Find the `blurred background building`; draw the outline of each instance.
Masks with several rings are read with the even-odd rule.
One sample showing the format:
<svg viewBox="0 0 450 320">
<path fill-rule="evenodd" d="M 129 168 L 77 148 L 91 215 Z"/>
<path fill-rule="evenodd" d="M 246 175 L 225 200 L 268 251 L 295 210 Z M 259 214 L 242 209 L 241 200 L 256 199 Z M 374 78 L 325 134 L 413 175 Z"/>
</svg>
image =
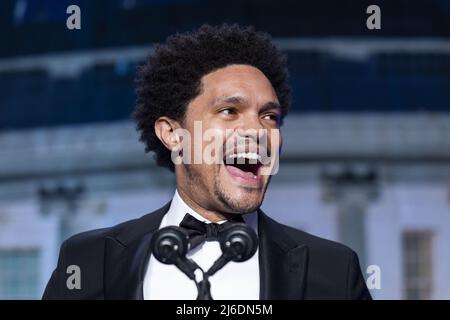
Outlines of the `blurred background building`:
<svg viewBox="0 0 450 320">
<path fill-rule="evenodd" d="M 368 278 L 367 266 L 379 266 L 381 273 L 381 288 L 371 290 L 373 297 L 379 299 L 450 299 L 450 0 L 349 1 L 285 1 L 243 0 L 213 1 L 191 0 L 99 0 L 93 1 L 5 0 L 0 6 L 0 299 L 39 299 L 55 265 L 60 243 L 74 233 L 112 225 L 151 212 L 170 199 L 174 191 L 174 177 L 166 170 L 155 166 L 152 156 L 145 154 L 130 117 L 135 101 L 133 80 L 136 68 L 152 52 L 153 44 L 178 31 L 190 30 L 204 23 L 236 22 L 255 25 L 257 29 L 269 32 L 288 56 L 293 90 L 293 108 L 283 128 L 285 141 L 280 170 L 268 191 L 263 209 L 275 219 L 317 235 L 345 243 L 358 252 L 364 274 Z M 372 3 L 381 7 L 381 30 L 368 30 L 366 9 Z M 68 30 L 66 8 L 75 3 L 81 8 L 81 30 Z"/>
</svg>

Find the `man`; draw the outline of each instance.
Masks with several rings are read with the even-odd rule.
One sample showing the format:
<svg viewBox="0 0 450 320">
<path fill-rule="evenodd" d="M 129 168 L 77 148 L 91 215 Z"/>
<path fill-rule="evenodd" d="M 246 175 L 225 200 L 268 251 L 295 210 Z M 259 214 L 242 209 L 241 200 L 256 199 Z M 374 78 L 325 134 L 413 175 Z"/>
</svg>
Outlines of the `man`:
<svg viewBox="0 0 450 320">
<path fill-rule="evenodd" d="M 276 172 L 274 161 L 263 163 L 261 154 L 276 156 L 280 152 L 281 136 L 270 134 L 278 131 L 289 107 L 290 93 L 284 56 L 273 44 L 269 35 L 235 25 L 223 25 L 219 27 L 205 25 L 196 31 L 169 37 L 166 44 L 157 47 L 154 53 L 140 70 L 137 85 L 138 102 L 134 116 L 147 152 L 154 151 L 158 164 L 176 172 L 176 190 L 172 201 L 154 212 L 137 219 L 113 227 L 75 235 L 63 243 L 57 266 L 44 293 L 44 299 L 195 299 L 197 295 L 195 284 L 174 266 L 160 263 L 150 252 L 151 237 L 156 231 L 166 226 L 184 226 L 186 219 L 197 219 L 201 225 L 229 223 L 240 219 L 257 232 L 259 245 L 256 254 L 245 262 L 231 262 L 210 278 L 212 297 L 216 299 L 371 299 L 360 270 L 357 256 L 352 250 L 340 244 L 319 238 L 276 222 L 259 209 L 271 176 L 262 172 Z M 187 255 L 204 269 L 208 269 L 222 253 L 217 239 L 211 238 L 191 249 Z M 192 161 L 199 149 L 204 150 L 210 141 L 197 138 L 208 130 L 220 137 L 219 146 L 210 155 L 221 161 Z M 66 269 L 70 264 L 80 267 L 81 282 L 79 289 L 68 289 Z M 262 144 L 261 131 L 269 143 Z"/>
</svg>

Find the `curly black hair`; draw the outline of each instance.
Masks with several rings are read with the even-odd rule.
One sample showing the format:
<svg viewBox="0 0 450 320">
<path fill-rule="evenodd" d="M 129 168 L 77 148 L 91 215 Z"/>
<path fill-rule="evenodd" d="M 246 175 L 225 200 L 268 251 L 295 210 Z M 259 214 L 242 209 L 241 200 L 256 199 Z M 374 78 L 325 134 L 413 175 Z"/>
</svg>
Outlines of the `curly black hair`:
<svg viewBox="0 0 450 320">
<path fill-rule="evenodd" d="M 291 90 L 288 80 L 288 75 L 285 55 L 274 45 L 270 36 L 266 33 L 255 31 L 253 27 L 241 27 L 236 24 L 230 25 L 224 24 L 219 26 L 202 25 L 197 31 L 170 36 L 164 44 L 156 46 L 154 53 L 138 70 L 136 81 L 137 104 L 133 116 L 137 123 L 137 129 L 140 133 L 140 139 L 146 146 L 145 152 L 155 151 L 157 164 L 174 170 L 170 152 L 157 137 L 154 130 L 155 121 L 162 116 L 166 116 L 176 120 L 183 121 L 187 105 L 201 92 L 201 77 L 213 71 L 234 64 L 246 64 L 257 68 L 269 79 L 276 93 L 282 109 L 282 117 L 286 116 L 290 103 Z"/>
</svg>

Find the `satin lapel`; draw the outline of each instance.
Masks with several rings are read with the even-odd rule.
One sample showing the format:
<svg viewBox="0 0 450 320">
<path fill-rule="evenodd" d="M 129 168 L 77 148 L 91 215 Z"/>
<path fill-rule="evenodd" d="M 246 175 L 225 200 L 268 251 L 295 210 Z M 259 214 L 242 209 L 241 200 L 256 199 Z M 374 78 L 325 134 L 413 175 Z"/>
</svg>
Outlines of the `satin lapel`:
<svg viewBox="0 0 450 320">
<path fill-rule="evenodd" d="M 292 240 L 280 224 L 276 222 L 259 210 L 258 217 L 259 251 L 260 279 L 260 299 L 265 300 L 288 299 L 292 300 L 303 299 L 307 271 L 308 249 L 306 245 L 300 244 Z"/>
<path fill-rule="evenodd" d="M 164 214 L 169 210 L 170 202 L 158 210 L 139 219 L 128 228 L 124 230 L 115 237 L 110 237 L 106 238 L 105 247 L 105 254 L 104 285 L 105 299 L 135 299 L 139 300 L 143 299 L 143 280 L 150 255 L 150 244 L 152 236 L 158 229 Z"/>
</svg>

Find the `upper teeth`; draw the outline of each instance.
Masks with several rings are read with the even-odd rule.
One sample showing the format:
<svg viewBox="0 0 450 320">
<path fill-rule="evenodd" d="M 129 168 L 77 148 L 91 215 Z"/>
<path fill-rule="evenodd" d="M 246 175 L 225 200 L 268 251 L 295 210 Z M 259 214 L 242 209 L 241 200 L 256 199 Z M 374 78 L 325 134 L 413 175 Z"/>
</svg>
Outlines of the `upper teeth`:
<svg viewBox="0 0 450 320">
<path fill-rule="evenodd" d="M 249 153 L 242 153 L 232 154 L 227 157 L 231 159 L 238 158 L 245 158 L 249 159 L 260 160 L 261 158 L 261 156 L 259 154 L 251 152 L 247 152 Z"/>
</svg>

